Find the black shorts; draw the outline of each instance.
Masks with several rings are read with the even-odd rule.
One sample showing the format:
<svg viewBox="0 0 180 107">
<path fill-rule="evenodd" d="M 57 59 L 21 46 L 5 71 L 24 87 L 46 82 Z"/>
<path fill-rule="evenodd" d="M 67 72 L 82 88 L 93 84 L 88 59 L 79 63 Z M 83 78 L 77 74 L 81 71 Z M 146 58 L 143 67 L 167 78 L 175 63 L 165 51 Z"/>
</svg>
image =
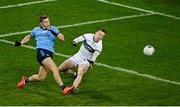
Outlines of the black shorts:
<svg viewBox="0 0 180 107">
<path fill-rule="evenodd" d="M 53 60 L 53 52 L 43 49 L 38 48 L 37 51 L 37 57 L 36 58 L 39 64 L 43 66 L 42 61 L 48 57 L 51 57 Z"/>
</svg>

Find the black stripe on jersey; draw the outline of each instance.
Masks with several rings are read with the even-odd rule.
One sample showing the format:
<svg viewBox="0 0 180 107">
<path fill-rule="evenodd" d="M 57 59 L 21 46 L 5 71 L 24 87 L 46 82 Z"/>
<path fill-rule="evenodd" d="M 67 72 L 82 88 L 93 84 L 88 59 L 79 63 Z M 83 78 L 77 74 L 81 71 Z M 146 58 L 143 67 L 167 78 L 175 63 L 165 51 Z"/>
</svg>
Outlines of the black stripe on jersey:
<svg viewBox="0 0 180 107">
<path fill-rule="evenodd" d="M 100 52 L 100 53 L 102 52 L 98 50 L 94 50 Z"/>
<path fill-rule="evenodd" d="M 89 52 L 94 53 L 95 50 L 88 44 L 87 43 L 85 39 L 84 44 L 84 46 Z"/>
<path fill-rule="evenodd" d="M 84 41 L 85 40 L 87 39 L 85 38 L 83 34 Z"/>
<path fill-rule="evenodd" d="M 97 41 L 95 41 L 95 36 L 93 36 L 93 41 L 97 43 Z"/>
<path fill-rule="evenodd" d="M 48 29 L 48 31 L 50 31 L 54 36 L 58 36 L 58 33 L 56 33 L 52 30 Z"/>
<path fill-rule="evenodd" d="M 41 25 L 40 27 L 41 29 L 50 31 L 54 36 L 58 36 L 59 33 L 55 33 L 53 30 L 49 29 L 44 29 Z"/>
</svg>

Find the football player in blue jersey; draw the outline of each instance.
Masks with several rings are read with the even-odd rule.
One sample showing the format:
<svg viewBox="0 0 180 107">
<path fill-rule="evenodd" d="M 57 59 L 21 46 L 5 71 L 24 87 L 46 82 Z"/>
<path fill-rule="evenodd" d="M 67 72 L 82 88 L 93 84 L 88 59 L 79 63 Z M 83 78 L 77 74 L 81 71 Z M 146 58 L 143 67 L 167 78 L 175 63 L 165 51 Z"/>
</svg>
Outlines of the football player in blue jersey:
<svg viewBox="0 0 180 107">
<path fill-rule="evenodd" d="M 34 38 L 36 40 L 36 44 L 37 56 L 36 58 L 40 66 L 38 74 L 35 74 L 31 76 L 28 78 L 26 76 L 22 76 L 22 78 L 20 82 L 17 85 L 18 88 L 22 88 L 24 86 L 28 83 L 32 81 L 43 81 L 46 77 L 47 74 L 49 70 L 52 71 L 54 78 L 56 82 L 59 86 L 62 89 L 66 88 L 65 87 L 59 74 L 59 72 L 57 66 L 53 60 L 54 48 L 55 38 L 57 38 L 61 41 L 64 41 L 64 35 L 56 28 L 58 27 L 52 26 L 50 25 L 50 21 L 48 17 L 49 16 L 44 15 L 40 17 L 40 25 L 39 27 L 35 27 L 30 34 L 24 37 L 21 41 L 17 41 L 15 42 L 15 46 L 18 47 L 28 42 L 32 38 Z"/>
</svg>

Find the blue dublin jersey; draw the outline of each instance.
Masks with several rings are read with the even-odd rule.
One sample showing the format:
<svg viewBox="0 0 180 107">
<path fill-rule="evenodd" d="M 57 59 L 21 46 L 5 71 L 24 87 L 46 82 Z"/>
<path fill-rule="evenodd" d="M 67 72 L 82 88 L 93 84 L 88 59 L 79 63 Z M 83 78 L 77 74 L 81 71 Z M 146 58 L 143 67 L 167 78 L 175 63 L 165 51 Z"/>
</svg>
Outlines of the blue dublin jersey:
<svg viewBox="0 0 180 107">
<path fill-rule="evenodd" d="M 54 26 L 50 26 L 50 28 L 48 29 L 44 29 L 40 26 L 41 27 L 35 27 L 32 31 L 30 35 L 32 36 L 30 37 L 34 37 L 36 41 L 36 48 L 40 48 L 43 49 L 48 50 L 54 53 L 54 49 L 55 37 L 61 32 Z"/>
</svg>

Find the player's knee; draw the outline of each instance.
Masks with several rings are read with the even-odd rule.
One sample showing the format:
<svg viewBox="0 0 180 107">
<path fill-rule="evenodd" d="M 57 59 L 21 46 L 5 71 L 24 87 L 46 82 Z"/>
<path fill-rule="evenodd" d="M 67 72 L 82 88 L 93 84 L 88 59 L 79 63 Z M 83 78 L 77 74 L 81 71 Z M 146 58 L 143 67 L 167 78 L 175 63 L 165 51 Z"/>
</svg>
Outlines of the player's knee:
<svg viewBox="0 0 180 107">
<path fill-rule="evenodd" d="M 67 70 L 64 70 L 62 66 L 59 66 L 58 69 L 59 72 L 65 72 Z"/>
<path fill-rule="evenodd" d="M 62 67 L 61 64 L 58 68 L 59 71 L 62 71 Z"/>
<path fill-rule="evenodd" d="M 83 73 L 87 71 L 87 68 L 86 67 L 82 67 L 78 69 L 80 70 L 79 71 Z"/>
<path fill-rule="evenodd" d="M 62 70 L 62 72 L 66 72 L 67 71 L 69 67 L 65 64 L 64 63 L 62 64 L 58 67 L 58 69 L 61 73 Z"/>
</svg>

